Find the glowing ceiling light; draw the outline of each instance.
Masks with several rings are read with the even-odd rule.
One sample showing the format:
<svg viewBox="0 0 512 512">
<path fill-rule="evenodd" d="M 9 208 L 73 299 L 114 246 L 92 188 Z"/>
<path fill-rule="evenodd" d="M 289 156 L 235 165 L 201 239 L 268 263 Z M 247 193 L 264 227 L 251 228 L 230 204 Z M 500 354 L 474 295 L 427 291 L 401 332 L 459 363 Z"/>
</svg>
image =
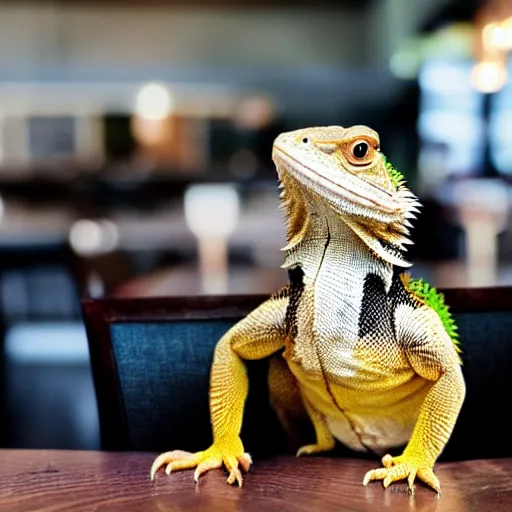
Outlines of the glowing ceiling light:
<svg viewBox="0 0 512 512">
<path fill-rule="evenodd" d="M 512 51 L 512 16 L 503 21 L 501 24 L 501 27 L 503 31 L 503 39 L 501 42 L 502 46 L 500 47 L 505 51 Z"/>
<path fill-rule="evenodd" d="M 233 233 L 237 226 L 239 218 L 239 197 L 235 187 L 229 184 L 197 184 L 189 187 L 185 192 L 184 202 L 185 218 L 186 223 L 191 232 L 198 238 L 206 238 L 211 237 L 218 238 L 227 237 Z"/>
<path fill-rule="evenodd" d="M 487 51 L 493 51 L 498 50 L 506 52 L 512 50 L 512 16 L 499 23 L 489 23 L 482 29 L 482 41 L 484 46 Z"/>
<path fill-rule="evenodd" d="M 82 219 L 75 222 L 72 227 L 69 234 L 69 240 L 73 249 L 77 254 L 86 255 L 94 255 L 107 253 L 113 250 L 117 247 L 119 237 L 117 226 L 108 220 L 96 221 L 86 219 Z"/>
<path fill-rule="evenodd" d="M 173 105 L 172 97 L 169 91 L 164 85 L 156 83 L 152 83 L 144 86 L 140 89 L 137 95 L 135 109 L 137 115 L 146 119 L 153 120 L 160 120 L 165 118 L 171 113 Z"/>
<path fill-rule="evenodd" d="M 482 41 L 484 46 L 487 51 L 491 51 L 496 49 L 500 44 L 503 38 L 504 33 L 500 25 L 496 23 L 489 23 L 485 25 L 482 31 Z"/>
<path fill-rule="evenodd" d="M 476 90 L 483 93 L 493 93 L 499 91 L 506 83 L 508 79 L 508 74 L 506 66 L 497 62 L 485 62 L 485 61 L 476 64 L 473 68 L 471 74 L 471 83 Z"/>
</svg>

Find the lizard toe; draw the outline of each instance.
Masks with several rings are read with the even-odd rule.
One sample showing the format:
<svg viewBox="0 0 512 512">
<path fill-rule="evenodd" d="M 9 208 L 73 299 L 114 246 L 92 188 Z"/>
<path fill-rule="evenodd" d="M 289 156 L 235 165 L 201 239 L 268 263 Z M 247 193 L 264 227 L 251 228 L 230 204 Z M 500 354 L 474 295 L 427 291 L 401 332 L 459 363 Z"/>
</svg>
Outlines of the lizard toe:
<svg viewBox="0 0 512 512">
<path fill-rule="evenodd" d="M 382 460 L 383 468 L 371 470 L 366 473 L 363 480 L 363 485 L 367 486 L 369 482 L 375 480 L 381 480 L 385 488 L 395 482 L 407 479 L 408 487 L 412 491 L 417 477 L 437 492 L 440 493 L 440 485 L 438 480 L 433 471 L 432 467 L 413 457 L 407 456 L 392 457 L 389 455 L 385 455 Z"/>
<path fill-rule="evenodd" d="M 180 470 L 195 468 L 194 475 L 194 480 L 197 483 L 201 475 L 212 469 L 219 469 L 224 464 L 229 473 L 227 481 L 230 484 L 237 482 L 240 487 L 243 481 L 241 469 L 246 472 L 249 470 L 252 463 L 252 459 L 248 453 L 244 453 L 242 442 L 238 439 L 234 439 L 227 442 L 219 443 L 215 443 L 206 450 L 194 453 L 177 450 L 163 453 L 156 458 L 152 465 L 150 473 L 151 480 L 153 480 L 157 472 L 161 467 L 165 466 L 165 473 L 168 475 L 172 472 Z"/>
</svg>

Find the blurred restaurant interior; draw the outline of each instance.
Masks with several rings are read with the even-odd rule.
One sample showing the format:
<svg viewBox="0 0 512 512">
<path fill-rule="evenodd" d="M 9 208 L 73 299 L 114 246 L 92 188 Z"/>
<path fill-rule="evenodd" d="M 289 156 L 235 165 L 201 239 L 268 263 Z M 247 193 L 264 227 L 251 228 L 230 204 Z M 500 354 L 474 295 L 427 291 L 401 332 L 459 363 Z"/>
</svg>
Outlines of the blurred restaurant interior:
<svg viewBox="0 0 512 512">
<path fill-rule="evenodd" d="M 271 152 L 272 141 L 279 132 L 307 126 L 367 124 L 379 132 L 383 149 L 424 205 L 413 232 L 414 245 L 409 252 L 413 275 L 426 277 L 437 288 L 512 285 L 512 239 L 510 200 L 512 165 L 512 6 L 510 0 L 325 0 L 304 4 L 287 0 L 65 0 L 33 1 L 0 1 L 0 314 L 4 357 L 0 373 L 4 390 L 1 444 L 11 448 L 99 448 L 98 420 L 79 299 L 86 297 L 126 297 L 272 293 L 288 280 L 281 266 L 285 232 Z"/>
</svg>

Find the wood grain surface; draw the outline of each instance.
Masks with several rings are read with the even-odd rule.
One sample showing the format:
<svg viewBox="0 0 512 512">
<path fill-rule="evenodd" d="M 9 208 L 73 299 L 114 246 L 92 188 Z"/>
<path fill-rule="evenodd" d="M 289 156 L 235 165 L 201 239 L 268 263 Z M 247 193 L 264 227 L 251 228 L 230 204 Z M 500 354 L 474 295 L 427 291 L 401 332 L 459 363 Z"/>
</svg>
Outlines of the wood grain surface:
<svg viewBox="0 0 512 512">
<path fill-rule="evenodd" d="M 410 496 L 404 483 L 396 484 L 385 490 L 380 483 L 373 483 L 366 487 L 361 484 L 365 472 L 375 466 L 371 461 L 322 457 L 297 459 L 292 456 L 256 461 L 242 488 L 228 486 L 225 481 L 226 474 L 219 469 L 208 473 L 195 485 L 190 471 L 178 472 L 168 476 L 160 472 L 154 482 L 149 481 L 149 468 L 154 456 L 150 453 L 124 453 L 29 450 L 0 450 L 0 511 L 18 512 L 35 511 L 127 511 L 161 512 L 196 511 L 251 512 L 292 511 L 348 512 L 383 511 L 407 512 L 480 511 L 500 512 L 512 510 L 512 459 L 502 459 L 439 464 L 436 470 L 442 486 L 442 495 L 438 496 L 421 484 L 416 485 L 414 495 Z"/>
</svg>

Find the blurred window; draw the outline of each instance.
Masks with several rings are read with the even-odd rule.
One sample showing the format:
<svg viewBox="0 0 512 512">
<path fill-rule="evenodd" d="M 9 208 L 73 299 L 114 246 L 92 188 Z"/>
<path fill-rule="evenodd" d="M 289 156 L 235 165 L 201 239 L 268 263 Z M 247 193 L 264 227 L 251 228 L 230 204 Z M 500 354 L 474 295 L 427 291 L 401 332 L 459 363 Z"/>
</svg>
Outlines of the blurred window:
<svg viewBox="0 0 512 512">
<path fill-rule="evenodd" d="M 442 182 L 448 175 L 461 174 L 474 174 L 480 169 L 484 158 L 485 126 L 483 119 L 483 97 L 471 87 L 469 77 L 471 69 L 470 63 L 456 62 L 429 61 L 424 64 L 419 77 L 421 96 L 418 123 L 418 130 L 422 143 L 420 155 L 419 169 L 423 179 L 429 181 L 432 168 L 426 164 L 429 160 L 426 153 L 430 155 L 432 148 L 443 146 L 442 153 L 444 160 L 441 164 L 443 175 L 438 177 Z"/>
<path fill-rule="evenodd" d="M 28 137 L 29 155 L 32 159 L 57 157 L 62 156 L 70 156 L 75 154 L 76 150 L 75 118 L 71 117 L 57 117 L 36 116 L 28 118 Z"/>
<path fill-rule="evenodd" d="M 503 174 L 512 175 L 512 83 L 509 81 L 507 85 L 492 97 L 490 112 L 490 122 L 489 131 L 491 159 L 497 170 Z M 512 59 L 509 63 L 509 73 L 512 77 Z"/>
</svg>

